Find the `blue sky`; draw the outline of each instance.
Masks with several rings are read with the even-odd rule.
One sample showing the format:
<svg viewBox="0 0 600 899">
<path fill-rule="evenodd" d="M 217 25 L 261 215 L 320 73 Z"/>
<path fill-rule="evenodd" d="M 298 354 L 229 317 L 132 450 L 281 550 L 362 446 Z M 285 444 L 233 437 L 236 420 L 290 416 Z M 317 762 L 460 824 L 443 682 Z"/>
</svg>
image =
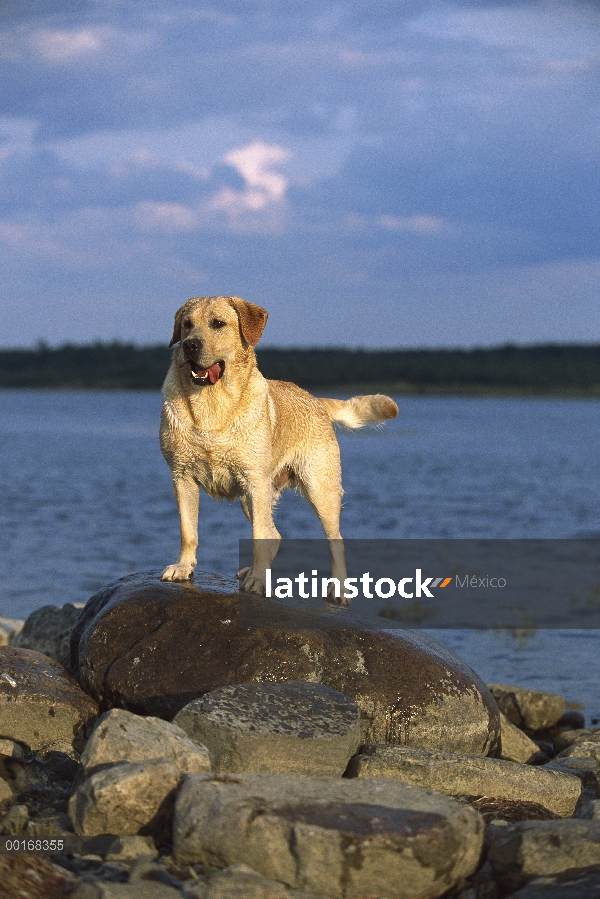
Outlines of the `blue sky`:
<svg viewBox="0 0 600 899">
<path fill-rule="evenodd" d="M 600 342 L 600 5 L 586 2 L 407 2 L 247 0 L 243 2 L 81 0 L 5 2 L 0 13 L 0 278 L 3 311 L 0 347 L 118 339 L 143 343 L 169 342 L 174 311 L 191 295 L 237 294 L 269 310 L 264 345 L 464 346 L 555 341 Z"/>
</svg>

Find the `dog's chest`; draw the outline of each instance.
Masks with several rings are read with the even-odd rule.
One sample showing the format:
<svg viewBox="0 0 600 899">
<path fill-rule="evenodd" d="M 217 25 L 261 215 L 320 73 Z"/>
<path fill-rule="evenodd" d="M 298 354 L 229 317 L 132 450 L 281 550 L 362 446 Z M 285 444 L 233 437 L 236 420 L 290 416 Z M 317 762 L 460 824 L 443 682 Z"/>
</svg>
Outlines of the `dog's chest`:
<svg viewBox="0 0 600 899">
<path fill-rule="evenodd" d="M 161 430 L 161 448 L 166 459 L 173 471 L 189 472 L 208 494 L 215 498 L 233 500 L 242 495 L 244 479 L 244 465 L 232 445 L 231 437 L 221 432 L 205 432 L 192 427 L 181 426 L 180 421 L 175 421 L 169 416 L 165 416 Z"/>
</svg>

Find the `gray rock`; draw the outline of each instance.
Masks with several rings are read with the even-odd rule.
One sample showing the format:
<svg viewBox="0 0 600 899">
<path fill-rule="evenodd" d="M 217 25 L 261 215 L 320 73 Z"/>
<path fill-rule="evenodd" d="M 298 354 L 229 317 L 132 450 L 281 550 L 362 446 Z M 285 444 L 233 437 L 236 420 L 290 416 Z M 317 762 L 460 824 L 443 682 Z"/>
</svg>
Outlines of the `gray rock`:
<svg viewBox="0 0 600 899">
<path fill-rule="evenodd" d="M 511 893 L 511 899 L 600 899 L 600 866 L 595 866 L 578 871 L 570 871 L 562 875 L 551 877 L 537 878 L 515 893 Z"/>
<path fill-rule="evenodd" d="M 467 805 L 434 793 L 384 779 L 350 780 L 339 778 L 305 778 L 278 774 L 212 775 L 195 774 L 186 776 L 176 801 L 173 831 L 173 854 L 181 865 L 201 862 L 221 867 L 243 862 L 263 876 L 291 887 L 338 899 L 385 896 L 389 899 L 440 896 L 463 878 L 473 873 L 479 861 L 483 834 L 482 817 Z"/>
<path fill-rule="evenodd" d="M 593 729 L 582 728 L 564 731 L 554 738 L 554 748 L 556 753 L 560 753 L 573 744 L 584 741 L 589 742 L 600 742 L 600 729 Z"/>
<path fill-rule="evenodd" d="M 10 786 L 6 780 L 0 777 L 0 806 L 10 801 L 13 796 L 13 792 Z"/>
<path fill-rule="evenodd" d="M 600 795 L 600 765 L 595 759 L 587 757 L 574 757 L 565 758 L 557 758 L 543 766 L 544 770 L 553 771 L 577 776 L 585 787 L 588 795 L 596 796 Z"/>
<path fill-rule="evenodd" d="M 490 684 L 489 688 L 497 702 L 501 711 L 514 725 L 531 733 L 540 734 L 545 734 L 551 731 L 564 716 L 564 711 L 566 704 L 564 699 L 561 695 L 514 686 L 499 684 Z"/>
<path fill-rule="evenodd" d="M 78 785 L 69 802 L 69 815 L 76 833 L 82 836 L 90 836 L 107 833 L 120 834 L 148 834 L 161 831 L 169 815 L 176 790 L 183 774 L 172 762 L 162 759 L 153 759 L 135 762 L 121 762 L 96 771 Z"/>
<path fill-rule="evenodd" d="M 58 662 L 62 663 L 69 654 L 72 631 L 82 609 L 71 604 L 66 604 L 61 607 L 49 605 L 39 608 L 29 615 L 20 631 L 12 636 L 10 641 L 13 646 L 37 651 L 46 655 Z"/>
<path fill-rule="evenodd" d="M 20 744 L 12 740 L 8 739 L 0 738 L 0 756 L 3 756 L 7 758 L 13 758 L 19 760 L 23 759 L 23 750 Z"/>
<path fill-rule="evenodd" d="M 0 645 L 8 645 L 11 641 L 22 629 L 24 625 L 24 620 L 0 617 Z"/>
<path fill-rule="evenodd" d="M 303 891 L 291 889 L 282 884 L 262 876 L 245 864 L 234 864 L 218 872 L 210 878 L 209 883 L 198 883 L 190 887 L 186 886 L 185 894 L 186 899 L 243 899 L 289 899 L 323 899 L 315 894 Z"/>
<path fill-rule="evenodd" d="M 600 763 L 600 741 L 582 739 L 572 744 L 557 754 L 556 759 L 564 759 L 573 757 L 594 759 Z"/>
<path fill-rule="evenodd" d="M 158 882 L 147 881 L 132 883 L 120 883 L 96 881 L 95 882 L 82 884 L 73 892 L 69 894 L 69 899 L 182 899 L 182 894 L 180 890 L 168 885 Z"/>
<path fill-rule="evenodd" d="M 114 845 L 110 847 L 105 856 L 106 861 L 121 861 L 144 858 L 152 858 L 156 857 L 157 853 L 153 839 L 149 836 L 133 835 L 129 835 L 123 834 L 116 840 Z"/>
<path fill-rule="evenodd" d="M 565 699 L 561 695 L 500 684 L 489 684 L 488 687 L 495 699 L 501 712 L 517 727 L 535 732 L 548 729 L 557 723 L 563 715 L 566 709 Z"/>
<path fill-rule="evenodd" d="M 155 857 L 151 858 L 147 856 L 137 858 L 131 867 L 129 873 L 128 881 L 131 883 L 141 881 L 158 881 L 179 888 L 182 886 L 182 881 L 169 870 L 170 866 L 165 856 L 158 857 L 155 852 Z M 188 869 L 189 875 L 190 877 L 194 869 Z M 141 839 L 141 837 L 129 837 L 129 839 Z"/>
<path fill-rule="evenodd" d="M 61 665 L 40 653 L 11 646 L 1 646 L 0 651 L 0 734 L 5 738 L 28 745 L 31 749 L 42 751 L 66 743 L 80 749 L 98 713 L 98 707 Z"/>
<path fill-rule="evenodd" d="M 491 824 L 487 830 L 488 859 L 496 876 L 504 889 L 510 891 L 537 877 L 557 874 L 568 870 L 600 864 L 600 822 L 577 819 L 558 821 L 532 821 L 509 824 Z"/>
<path fill-rule="evenodd" d="M 313 776 L 341 776 L 360 743 L 359 709 L 356 703 L 343 694 L 323 685 L 303 682 L 288 681 L 279 683 L 250 683 L 219 688 L 185 706 L 173 720 L 191 737 L 207 746 L 214 772 L 266 772 Z"/>
<path fill-rule="evenodd" d="M 500 758 L 506 760 L 530 764 L 544 758 L 544 753 L 541 752 L 537 744 L 532 741 L 522 730 L 515 725 L 501 712 L 500 716 L 501 724 L 501 751 Z"/>
<path fill-rule="evenodd" d="M 509 761 L 436 752 L 417 748 L 382 745 L 363 746 L 361 753 L 351 760 L 347 773 L 352 777 L 386 777 L 451 795 L 461 795 L 535 803 L 560 816 L 572 815 L 582 791 L 580 779 L 569 774 Z"/>
<path fill-rule="evenodd" d="M 20 835 L 25 833 L 29 820 L 29 812 L 27 806 L 23 804 L 15 804 L 10 807 L 2 822 L 2 829 L 4 834 L 9 835 Z"/>
<path fill-rule="evenodd" d="M 209 772 L 211 769 L 208 751 L 205 746 L 191 738 L 178 726 L 153 717 L 143 717 L 121 709 L 112 709 L 99 718 L 81 756 L 81 764 L 86 769 L 121 761 L 135 762 L 144 760 L 162 758 L 172 763 L 181 773 L 196 772 Z"/>
<path fill-rule="evenodd" d="M 579 804 L 574 817 L 592 820 L 600 819 L 600 800 L 596 799 L 589 799 Z"/>
</svg>

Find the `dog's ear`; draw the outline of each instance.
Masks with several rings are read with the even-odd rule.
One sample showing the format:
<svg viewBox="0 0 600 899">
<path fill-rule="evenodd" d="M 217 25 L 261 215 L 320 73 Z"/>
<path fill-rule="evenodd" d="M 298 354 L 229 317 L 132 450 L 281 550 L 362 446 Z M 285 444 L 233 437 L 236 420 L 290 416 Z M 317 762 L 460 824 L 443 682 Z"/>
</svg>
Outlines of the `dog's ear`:
<svg viewBox="0 0 600 899">
<path fill-rule="evenodd" d="M 191 303 L 197 298 L 193 298 L 187 301 L 175 314 L 174 327 L 173 334 L 169 346 L 170 347 L 179 342 L 181 338 L 181 322 L 184 314 Z"/>
<path fill-rule="evenodd" d="M 238 297 L 230 297 L 229 301 L 238 314 L 241 331 L 244 339 L 250 346 L 254 347 L 259 341 L 265 327 L 268 316 L 267 311 L 261 307 L 246 301 Z"/>
</svg>

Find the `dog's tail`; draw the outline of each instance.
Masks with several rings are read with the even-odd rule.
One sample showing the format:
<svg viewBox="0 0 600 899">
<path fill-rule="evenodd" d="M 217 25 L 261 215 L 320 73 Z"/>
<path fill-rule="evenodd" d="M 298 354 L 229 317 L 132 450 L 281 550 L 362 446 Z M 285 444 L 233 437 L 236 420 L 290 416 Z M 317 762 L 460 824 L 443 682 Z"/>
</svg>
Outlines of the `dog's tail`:
<svg viewBox="0 0 600 899">
<path fill-rule="evenodd" d="M 358 396 L 346 400 L 328 399 L 320 398 L 331 421 L 340 423 L 350 428 L 359 428 L 370 423 L 381 423 L 388 419 L 395 418 L 398 414 L 398 407 L 394 401 L 385 395 L 377 394 L 378 395 Z"/>
</svg>

